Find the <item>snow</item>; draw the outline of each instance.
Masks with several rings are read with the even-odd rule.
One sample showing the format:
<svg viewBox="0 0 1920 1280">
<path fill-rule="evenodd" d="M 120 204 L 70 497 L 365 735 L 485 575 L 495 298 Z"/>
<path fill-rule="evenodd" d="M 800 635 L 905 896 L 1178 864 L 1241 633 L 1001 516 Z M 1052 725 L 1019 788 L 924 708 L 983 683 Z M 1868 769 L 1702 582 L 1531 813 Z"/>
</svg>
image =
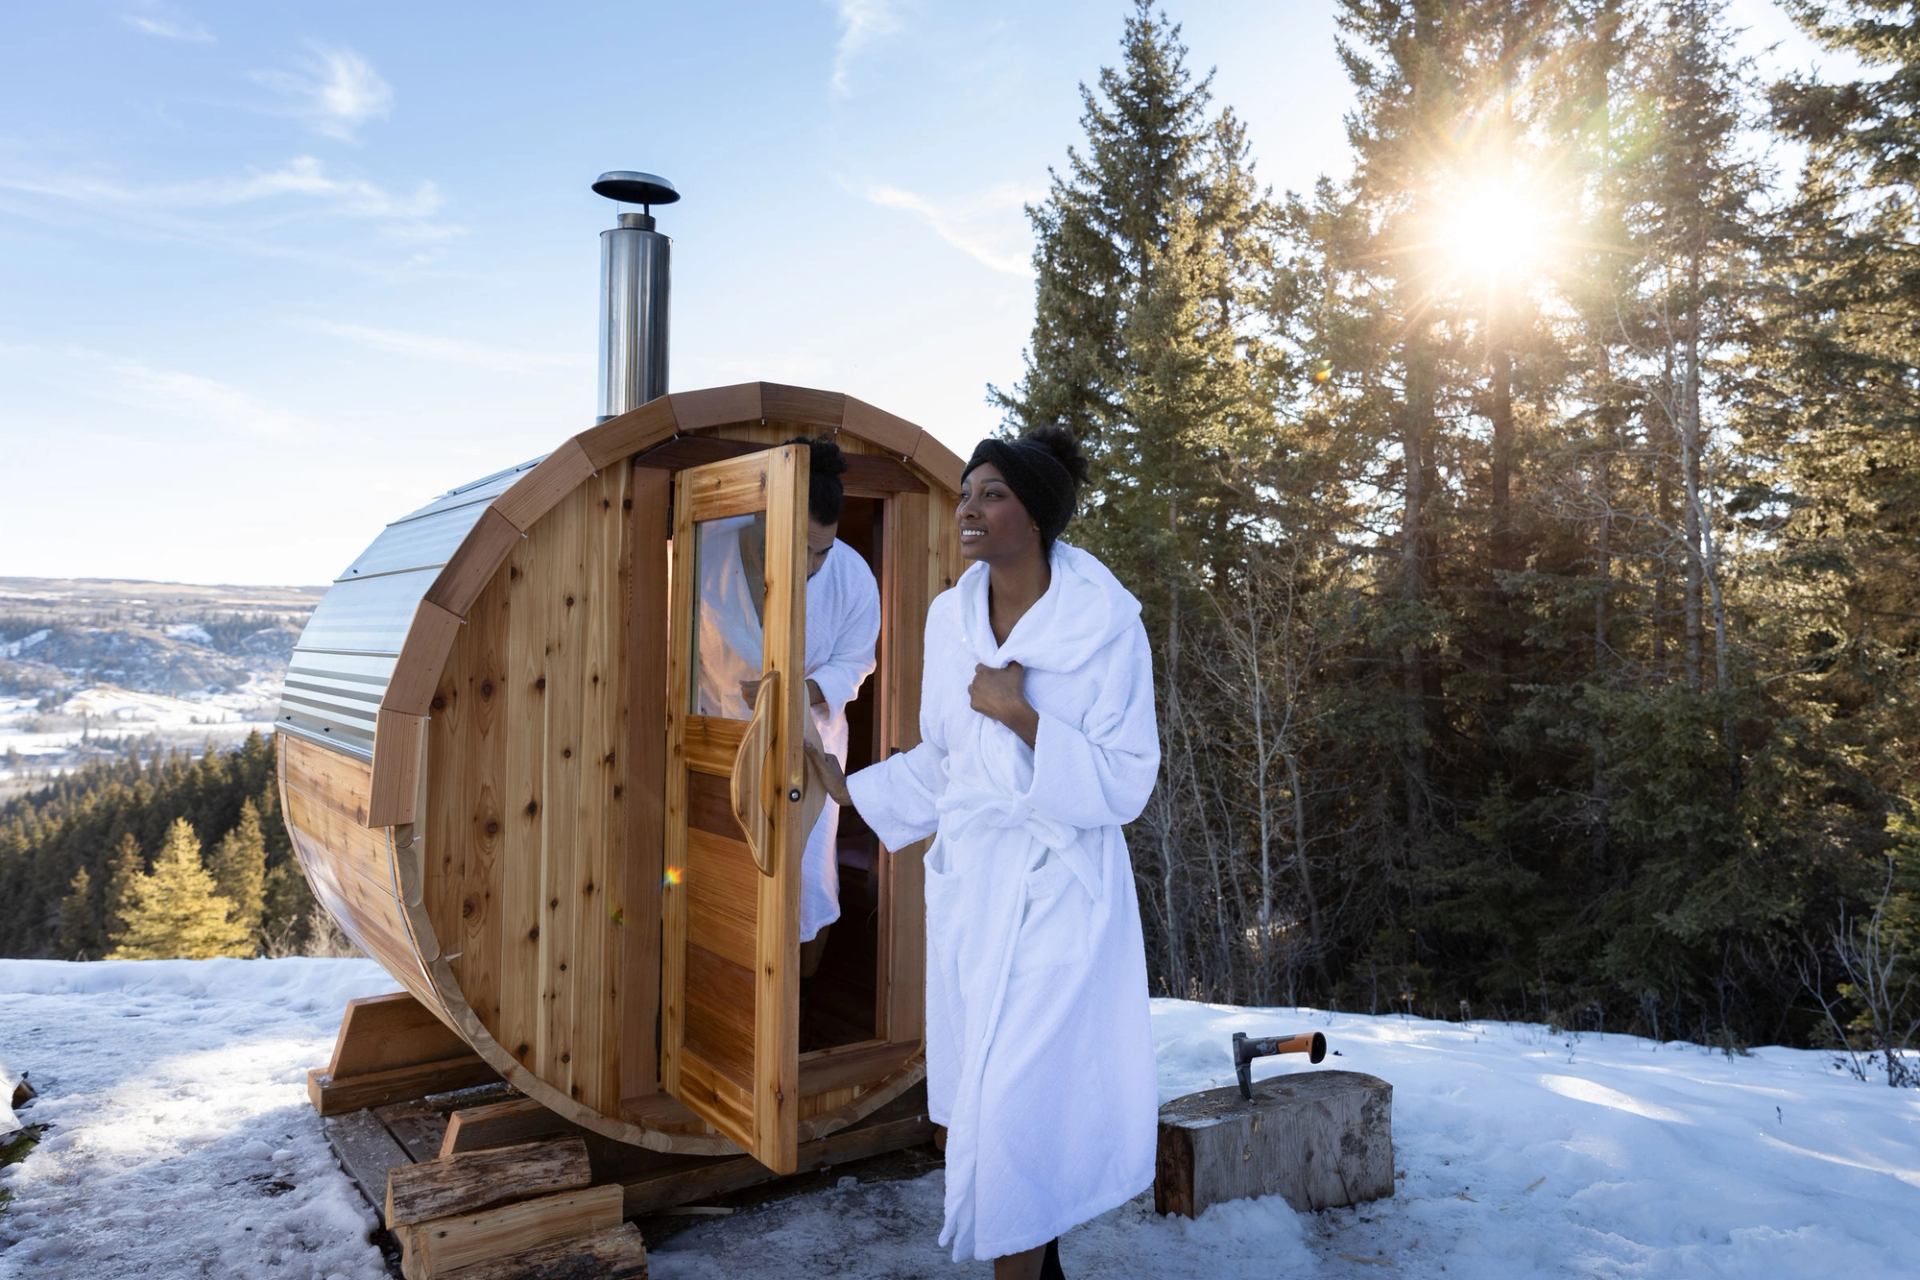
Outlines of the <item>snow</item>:
<svg viewBox="0 0 1920 1280">
<path fill-rule="evenodd" d="M 1160 999 L 1153 1012 L 1162 1099 L 1231 1083 L 1230 1034 L 1322 1030 L 1338 1054 L 1324 1065 L 1376 1074 L 1393 1084 L 1396 1164 L 1403 1173 L 1393 1200 L 1304 1216 L 1271 1199 L 1219 1206 L 1196 1221 L 1157 1218 L 1146 1196 L 1070 1233 L 1061 1244 L 1067 1274 L 1212 1279 L 1440 1275 L 1475 1277 L 1781 1277 L 1844 1274 L 1855 1280 L 1911 1276 L 1920 1225 L 1920 1092 L 1854 1081 L 1820 1052 L 1767 1048 L 1734 1058 L 1696 1046 L 1493 1022 L 1452 1023 L 1287 1009 L 1254 1010 Z M 31 1071 L 41 1094 L 24 1118 L 52 1126 L 29 1159 L 0 1173 L 15 1201 L 0 1216 L 0 1277 L 249 1276 L 376 1280 L 387 1273 L 366 1235 L 376 1220 L 335 1164 L 303 1090 L 305 1069 L 325 1062 L 345 999 L 394 989 L 385 972 L 366 960 L 95 962 L 0 961 L 0 1061 Z M 940 1174 L 912 1180 L 838 1185 L 699 1223 L 651 1250 L 658 1280 L 740 1280 L 797 1274 L 849 1277 L 986 1276 L 986 1266 L 953 1267 L 938 1248 Z M 1296 1058 L 1257 1062 L 1256 1076 L 1315 1069 Z M 1061 1087 L 1098 1087 L 1098 1048 L 1090 1045 L 1086 1078 Z"/>
<path fill-rule="evenodd" d="M 196 644 L 212 646 L 213 642 L 211 635 L 199 624 L 185 623 L 168 625 L 163 628 L 166 635 L 174 639 Z"/>
</svg>

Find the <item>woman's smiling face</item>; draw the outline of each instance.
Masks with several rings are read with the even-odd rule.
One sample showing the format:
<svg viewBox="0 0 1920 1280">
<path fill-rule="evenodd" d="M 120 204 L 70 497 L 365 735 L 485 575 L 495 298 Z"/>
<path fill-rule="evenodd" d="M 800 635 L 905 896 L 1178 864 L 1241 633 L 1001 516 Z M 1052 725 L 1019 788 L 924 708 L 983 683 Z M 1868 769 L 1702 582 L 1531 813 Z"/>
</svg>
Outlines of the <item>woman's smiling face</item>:
<svg viewBox="0 0 1920 1280">
<path fill-rule="evenodd" d="M 1039 553 L 1039 533 L 1029 513 L 994 465 L 984 462 L 970 471 L 962 481 L 956 513 L 962 558 L 971 561 L 1004 562 Z"/>
</svg>

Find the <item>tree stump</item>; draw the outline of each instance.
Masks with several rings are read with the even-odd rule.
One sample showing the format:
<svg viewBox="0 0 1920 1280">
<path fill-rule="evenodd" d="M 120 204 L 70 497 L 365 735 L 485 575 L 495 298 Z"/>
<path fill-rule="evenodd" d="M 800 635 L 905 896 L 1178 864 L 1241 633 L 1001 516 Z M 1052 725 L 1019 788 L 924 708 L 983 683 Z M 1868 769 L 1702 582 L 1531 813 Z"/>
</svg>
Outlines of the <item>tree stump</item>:
<svg viewBox="0 0 1920 1280">
<path fill-rule="evenodd" d="M 1165 1104 L 1160 1111 L 1155 1196 L 1157 1212 L 1193 1217 L 1223 1200 L 1280 1194 L 1297 1211 L 1316 1211 L 1390 1196 L 1395 1188 L 1391 1133 L 1391 1086 L 1375 1076 L 1327 1069 L 1279 1076 L 1254 1084 L 1252 1101 L 1243 1098 L 1237 1085 L 1184 1096 Z"/>
</svg>

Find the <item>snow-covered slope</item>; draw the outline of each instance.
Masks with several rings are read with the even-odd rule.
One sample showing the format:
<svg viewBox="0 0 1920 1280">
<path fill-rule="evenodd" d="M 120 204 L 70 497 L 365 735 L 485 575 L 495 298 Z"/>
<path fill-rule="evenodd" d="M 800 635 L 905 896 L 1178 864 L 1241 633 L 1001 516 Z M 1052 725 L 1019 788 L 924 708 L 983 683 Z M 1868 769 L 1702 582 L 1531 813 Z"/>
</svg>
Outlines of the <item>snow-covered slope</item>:
<svg viewBox="0 0 1920 1280">
<path fill-rule="evenodd" d="M 1069 1276 L 1284 1280 L 1288 1277 L 1805 1277 L 1910 1278 L 1920 1246 L 1920 1093 L 1853 1081 L 1821 1053 L 1767 1048 L 1745 1057 L 1621 1036 L 1569 1036 L 1526 1024 L 1464 1023 L 1154 1002 L 1162 1097 L 1231 1083 L 1230 1033 L 1322 1029 L 1341 1056 L 1328 1064 L 1373 1073 L 1393 1083 L 1398 1195 L 1389 1202 L 1302 1218 L 1274 1200 L 1224 1205 L 1195 1222 L 1157 1219 L 1146 1197 L 1071 1233 L 1061 1247 Z M 28 1161 L 0 1176 L 16 1200 L 0 1218 L 0 1277 L 292 1277 L 298 1280 L 377 1280 L 386 1273 L 365 1234 L 375 1221 L 334 1163 L 304 1095 L 304 1070 L 325 1060 L 344 1000 L 394 988 L 369 961 L 0 962 L 0 1060 L 31 1071 L 42 1095 L 25 1118 L 53 1126 Z M 986 1267 L 953 1267 L 938 1248 L 940 1174 L 913 1181 L 843 1185 L 715 1220 L 670 1238 L 653 1252 L 657 1278 L 986 1276 Z M 1090 1046 L 1086 1077 L 1061 1086 L 1098 1088 L 1098 1046 Z M 1295 1060 L 1257 1064 L 1258 1075 L 1313 1069 Z"/>
</svg>

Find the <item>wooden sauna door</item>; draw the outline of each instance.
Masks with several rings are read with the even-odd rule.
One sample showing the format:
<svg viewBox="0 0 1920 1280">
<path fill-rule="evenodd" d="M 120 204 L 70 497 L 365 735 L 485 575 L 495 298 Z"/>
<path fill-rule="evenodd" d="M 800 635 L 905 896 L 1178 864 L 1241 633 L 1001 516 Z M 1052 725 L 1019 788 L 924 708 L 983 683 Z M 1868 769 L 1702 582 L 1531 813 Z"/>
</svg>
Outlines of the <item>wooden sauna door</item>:
<svg viewBox="0 0 1920 1280">
<path fill-rule="evenodd" d="M 680 471 L 675 477 L 669 674 L 660 1072 L 665 1091 L 777 1173 L 795 1170 L 800 1096 L 798 1058 L 798 878 L 805 840 L 799 795 L 804 789 L 804 623 L 808 450 L 790 445 Z"/>
</svg>

